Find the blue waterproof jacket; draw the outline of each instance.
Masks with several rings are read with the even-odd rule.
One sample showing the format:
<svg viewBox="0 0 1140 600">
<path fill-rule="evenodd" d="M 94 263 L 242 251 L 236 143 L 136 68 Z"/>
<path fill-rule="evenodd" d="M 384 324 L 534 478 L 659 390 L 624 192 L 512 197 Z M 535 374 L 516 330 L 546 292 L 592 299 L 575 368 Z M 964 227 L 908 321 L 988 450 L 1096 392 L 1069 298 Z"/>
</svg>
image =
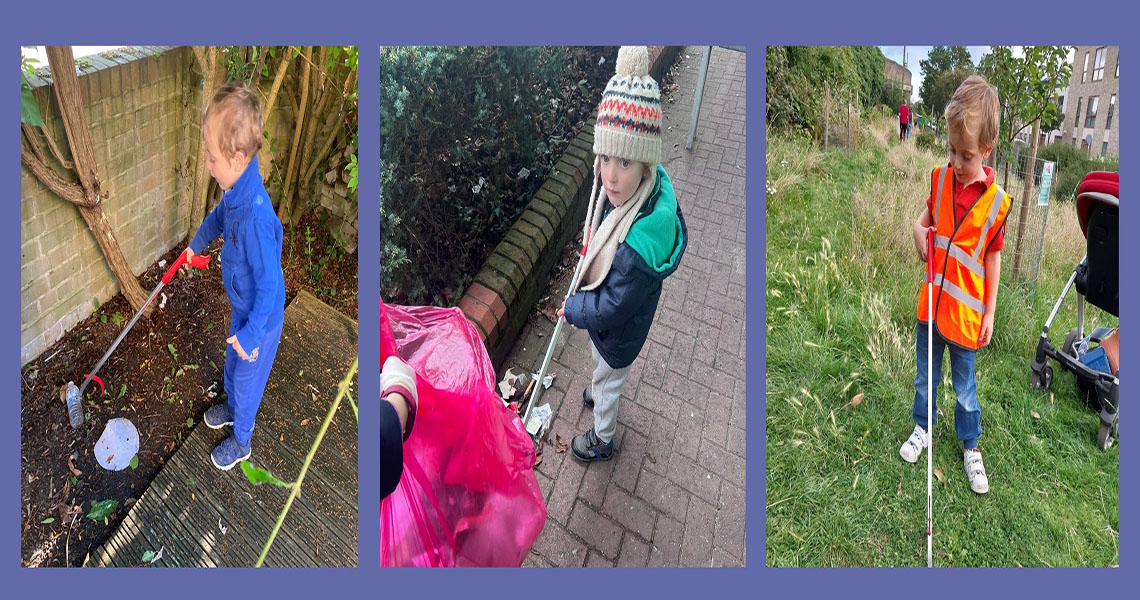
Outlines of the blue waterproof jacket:
<svg viewBox="0 0 1140 600">
<path fill-rule="evenodd" d="M 269 196 L 262 183 L 256 156 L 231 189 L 224 194 L 221 202 L 203 221 L 189 246 L 197 255 L 220 235 L 224 235 L 224 243 L 220 255 L 224 287 L 232 309 L 230 332 L 235 333 L 243 350 L 249 355 L 259 347 L 267 331 L 283 322 L 285 288 L 281 263 L 283 228 L 273 209 Z"/>
<path fill-rule="evenodd" d="M 618 247 L 609 272 L 596 289 L 576 292 L 566 300 L 564 315 L 568 323 L 588 331 L 594 344 L 607 364 L 614 369 L 626 368 L 634 361 L 646 341 L 660 298 L 663 280 L 676 270 L 687 245 L 687 229 L 670 180 L 663 167 L 658 165 L 656 185 L 623 242 Z M 614 208 L 607 201 L 606 215 Z"/>
</svg>

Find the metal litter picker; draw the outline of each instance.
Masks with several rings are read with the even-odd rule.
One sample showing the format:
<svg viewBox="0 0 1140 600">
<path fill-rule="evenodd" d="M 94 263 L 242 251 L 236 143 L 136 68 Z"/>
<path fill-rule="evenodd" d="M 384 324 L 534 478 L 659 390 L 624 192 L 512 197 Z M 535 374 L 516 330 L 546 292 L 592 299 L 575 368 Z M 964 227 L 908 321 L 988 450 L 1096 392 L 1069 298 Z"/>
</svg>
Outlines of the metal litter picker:
<svg viewBox="0 0 1140 600">
<path fill-rule="evenodd" d="M 185 250 L 167 270 L 154 290 L 146 301 L 121 332 L 107 351 L 85 378 L 82 386 L 77 389 L 73 382 L 68 382 L 66 400 L 70 423 L 74 429 L 83 423 L 82 397 L 87 386 L 134 325 L 149 305 L 158 295 L 164 286 L 172 279 L 179 268 L 186 263 L 195 268 L 201 269 L 206 267 L 210 260 L 210 256 L 196 255 L 187 261 Z"/>
<path fill-rule="evenodd" d="M 561 330 L 565 320 L 563 316 L 559 316 L 554 329 L 537 378 L 535 379 L 532 393 L 522 420 L 525 429 L 531 411 L 538 401 L 544 388 L 542 384 L 547 372 L 555 346 L 560 337 Z M 577 263 L 567 294 L 567 298 L 577 285 L 588 244 L 588 238 L 583 245 Z"/>
<path fill-rule="evenodd" d="M 927 478 L 927 558 L 928 568 L 932 567 L 932 438 L 932 431 L 933 385 L 932 376 L 933 354 L 933 324 L 934 320 L 933 307 L 933 292 L 934 270 L 933 264 L 934 232 L 932 228 L 927 230 L 927 243 L 926 278 L 928 306 L 928 366 L 927 389 L 927 421 L 926 428 L 928 465 Z"/>
</svg>

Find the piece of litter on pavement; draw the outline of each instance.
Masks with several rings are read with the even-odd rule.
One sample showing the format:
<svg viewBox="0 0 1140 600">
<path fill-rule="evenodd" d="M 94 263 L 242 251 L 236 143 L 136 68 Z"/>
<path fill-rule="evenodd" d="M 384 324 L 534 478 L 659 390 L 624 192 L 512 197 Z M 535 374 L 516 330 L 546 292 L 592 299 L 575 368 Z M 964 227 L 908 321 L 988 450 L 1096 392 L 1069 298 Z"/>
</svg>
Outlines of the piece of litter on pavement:
<svg viewBox="0 0 1140 600">
<path fill-rule="evenodd" d="M 549 404 L 543 404 L 534 408 L 530 414 L 530 418 L 526 425 L 526 430 L 530 435 L 540 437 L 545 431 L 551 419 L 552 414 L 552 410 Z"/>
<path fill-rule="evenodd" d="M 498 385 L 499 394 L 505 404 L 517 391 L 515 384 L 519 377 L 519 375 L 515 373 L 513 368 L 506 371 L 503 378 Z"/>
<path fill-rule="evenodd" d="M 542 379 L 542 384 L 544 389 L 549 389 L 555 377 L 555 374 L 550 374 Z M 532 373 L 532 377 L 536 379 L 538 378 L 538 373 Z"/>
<path fill-rule="evenodd" d="M 166 266 L 167 262 L 165 259 L 158 261 L 158 265 L 160 268 Z"/>
<path fill-rule="evenodd" d="M 227 534 L 228 530 L 228 528 L 222 525 L 222 522 L 220 517 L 219 516 L 218 525 L 219 529 L 223 536 Z"/>
<path fill-rule="evenodd" d="M 161 300 L 159 306 L 160 309 L 164 309 L 167 301 L 167 297 L 165 293 L 161 293 Z"/>
</svg>

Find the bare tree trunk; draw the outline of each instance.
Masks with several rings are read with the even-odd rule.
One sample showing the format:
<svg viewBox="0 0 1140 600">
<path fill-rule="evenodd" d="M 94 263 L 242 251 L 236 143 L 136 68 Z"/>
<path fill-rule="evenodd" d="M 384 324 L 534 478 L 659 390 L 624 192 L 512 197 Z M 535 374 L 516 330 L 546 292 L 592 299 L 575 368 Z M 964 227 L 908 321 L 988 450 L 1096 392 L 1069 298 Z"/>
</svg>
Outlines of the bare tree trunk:
<svg viewBox="0 0 1140 600">
<path fill-rule="evenodd" d="M 292 203 L 293 183 L 295 176 L 295 169 L 303 125 L 306 117 L 305 113 L 308 105 L 309 81 L 312 47 L 308 46 L 304 48 L 301 66 L 302 70 L 301 78 L 301 97 L 295 121 L 295 129 L 286 174 L 284 194 L 279 207 L 278 215 L 283 223 L 288 217 L 290 208 Z"/>
<path fill-rule="evenodd" d="M 272 86 L 263 109 L 264 122 L 268 123 L 269 117 L 274 108 L 277 96 L 281 88 L 287 68 L 292 61 L 293 50 L 293 46 L 287 46 L 284 50 L 280 62 L 277 67 Z"/>
<path fill-rule="evenodd" d="M 1038 142 L 1040 126 L 1040 119 L 1035 119 L 1034 124 L 1029 155 L 1025 172 L 1023 176 L 1024 182 L 1022 200 L 1019 217 L 1017 237 L 1015 245 L 1015 252 L 1013 272 L 1015 282 L 1020 280 L 1020 266 L 1021 252 L 1025 230 L 1025 226 L 1029 208 L 1029 202 L 1035 174 L 1035 164 L 1038 147 Z"/>
<path fill-rule="evenodd" d="M 191 204 L 187 227 L 187 237 L 193 236 L 206 214 L 206 210 L 209 204 L 209 179 L 206 164 L 206 146 L 199 134 L 198 139 L 198 149 L 196 157 L 194 185 L 191 197 Z M 221 85 L 221 80 L 224 76 L 224 67 L 219 64 L 219 49 L 215 47 L 195 47 L 194 52 L 203 74 L 204 81 L 202 89 L 201 110 L 203 115 L 213 95 Z M 206 126 L 203 121 L 201 127 Z"/>
<path fill-rule="evenodd" d="M 80 213 L 91 230 L 122 292 L 136 311 L 142 307 L 148 296 L 142 289 L 120 249 L 101 207 L 101 191 L 90 137 L 81 103 L 81 94 L 75 69 L 74 58 L 70 47 L 48 47 L 47 52 L 54 88 L 61 111 L 69 144 L 82 190 L 84 202 L 78 205 Z"/>
</svg>

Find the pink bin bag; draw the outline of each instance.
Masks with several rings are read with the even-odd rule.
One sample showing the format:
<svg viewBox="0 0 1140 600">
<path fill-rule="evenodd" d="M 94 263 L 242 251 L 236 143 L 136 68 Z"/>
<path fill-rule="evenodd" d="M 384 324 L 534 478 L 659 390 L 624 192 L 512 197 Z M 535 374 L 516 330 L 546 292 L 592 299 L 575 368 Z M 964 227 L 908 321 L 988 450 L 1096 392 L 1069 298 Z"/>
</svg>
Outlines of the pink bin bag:
<svg viewBox="0 0 1140 600">
<path fill-rule="evenodd" d="M 401 480 L 395 491 L 380 502 L 380 565 L 386 567 L 519 567 L 545 524 L 547 511 L 534 471 L 535 449 L 518 416 L 505 407 L 495 390 L 495 371 L 477 331 L 458 308 L 408 307 L 380 304 L 381 362 L 394 353 L 410 364 L 416 372 L 419 406 L 413 432 L 404 445 L 404 466 Z"/>
</svg>

